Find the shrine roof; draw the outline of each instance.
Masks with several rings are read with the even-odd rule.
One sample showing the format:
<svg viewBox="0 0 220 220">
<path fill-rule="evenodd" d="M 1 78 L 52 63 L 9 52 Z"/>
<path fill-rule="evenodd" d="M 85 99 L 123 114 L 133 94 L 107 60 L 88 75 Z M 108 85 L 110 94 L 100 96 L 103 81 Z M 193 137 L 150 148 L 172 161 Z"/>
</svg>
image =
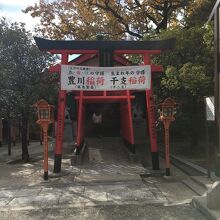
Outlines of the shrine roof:
<svg viewBox="0 0 220 220">
<path fill-rule="evenodd" d="M 58 51 L 67 50 L 137 50 L 142 50 L 140 51 L 147 50 L 162 50 L 160 51 L 173 49 L 175 46 L 176 39 L 172 38 L 164 40 L 142 41 L 108 41 L 104 40 L 94 41 L 87 41 L 81 40 L 83 41 L 73 40 L 52 40 L 36 37 L 34 37 L 36 43 L 39 49 L 45 51 L 60 50 Z"/>
</svg>

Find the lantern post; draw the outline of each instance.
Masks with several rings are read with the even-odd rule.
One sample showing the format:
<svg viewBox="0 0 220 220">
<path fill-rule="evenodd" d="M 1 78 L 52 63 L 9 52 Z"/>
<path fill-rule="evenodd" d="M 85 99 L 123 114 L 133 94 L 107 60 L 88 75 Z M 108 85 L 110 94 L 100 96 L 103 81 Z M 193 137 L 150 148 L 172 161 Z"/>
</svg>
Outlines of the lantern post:
<svg viewBox="0 0 220 220">
<path fill-rule="evenodd" d="M 32 105 L 37 108 L 37 111 L 38 119 L 36 123 L 37 123 L 42 127 L 43 133 L 44 152 L 44 180 L 48 180 L 48 130 L 49 124 L 53 122 L 54 113 L 53 115 L 54 106 L 53 105 L 49 105 L 47 101 L 43 99 L 41 99 L 36 104 Z"/>
<path fill-rule="evenodd" d="M 160 109 L 160 119 L 163 123 L 164 124 L 165 136 L 165 158 L 166 176 L 170 176 L 170 144 L 169 137 L 170 137 L 169 133 L 170 123 L 174 121 L 175 120 L 174 115 L 175 111 L 174 111 L 176 106 L 179 105 L 171 98 L 167 98 L 160 105 L 159 103 Z"/>
</svg>

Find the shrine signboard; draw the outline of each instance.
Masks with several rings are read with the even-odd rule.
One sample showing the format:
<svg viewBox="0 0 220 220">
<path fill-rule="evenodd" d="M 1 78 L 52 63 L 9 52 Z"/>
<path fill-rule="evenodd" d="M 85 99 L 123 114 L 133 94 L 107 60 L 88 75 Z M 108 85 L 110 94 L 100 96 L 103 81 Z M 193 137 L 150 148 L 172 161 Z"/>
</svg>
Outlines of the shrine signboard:
<svg viewBox="0 0 220 220">
<path fill-rule="evenodd" d="M 143 90 L 150 89 L 151 85 L 151 65 L 135 66 L 111 67 L 93 67 L 83 66 L 65 65 L 61 65 L 61 90 L 80 90 L 91 91 L 96 90 L 94 91 L 117 90 Z"/>
</svg>

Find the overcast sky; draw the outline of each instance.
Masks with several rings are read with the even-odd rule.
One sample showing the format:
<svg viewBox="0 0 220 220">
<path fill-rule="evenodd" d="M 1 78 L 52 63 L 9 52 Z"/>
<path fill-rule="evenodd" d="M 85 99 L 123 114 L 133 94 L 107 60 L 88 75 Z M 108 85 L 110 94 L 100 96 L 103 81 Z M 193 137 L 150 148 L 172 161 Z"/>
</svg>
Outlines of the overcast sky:
<svg viewBox="0 0 220 220">
<path fill-rule="evenodd" d="M 33 30 L 34 25 L 37 23 L 38 19 L 34 18 L 34 19 L 28 14 L 23 13 L 21 10 L 26 8 L 27 6 L 34 5 L 34 3 L 38 3 L 40 1 L 38 0 L 0 0 L 0 17 L 4 16 L 5 17 L 9 19 L 13 22 L 22 22 L 26 23 L 27 26 L 26 26 L 29 30 Z"/>
</svg>

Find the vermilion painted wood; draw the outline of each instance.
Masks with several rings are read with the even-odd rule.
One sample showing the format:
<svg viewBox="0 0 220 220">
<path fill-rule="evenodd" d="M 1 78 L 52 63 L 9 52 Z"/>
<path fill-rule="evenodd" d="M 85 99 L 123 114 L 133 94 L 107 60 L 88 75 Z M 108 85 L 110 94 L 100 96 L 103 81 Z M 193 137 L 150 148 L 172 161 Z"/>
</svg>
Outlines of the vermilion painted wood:
<svg viewBox="0 0 220 220">
<path fill-rule="evenodd" d="M 77 146 L 80 146 L 82 142 L 83 138 L 82 129 L 83 124 L 82 126 L 83 116 L 83 91 L 80 91 L 79 101 L 78 106 L 78 110 L 77 125 L 77 139 L 76 137 Z"/>
<path fill-rule="evenodd" d="M 56 139 L 55 154 L 62 154 L 63 135 L 64 123 L 65 115 L 66 97 L 66 92 L 64 90 L 60 90 L 59 92 L 58 99 L 58 105 L 57 120 L 56 135 Z"/>
<path fill-rule="evenodd" d="M 158 152 L 157 139 L 156 134 L 155 117 L 154 107 L 153 94 L 152 83 L 152 79 L 151 81 L 151 88 L 150 90 L 146 90 L 146 101 L 147 105 L 148 121 L 149 131 L 151 147 L 151 152 Z M 149 65 L 150 63 L 150 58 L 149 54 L 145 54 L 144 57 L 144 64 Z"/>
<path fill-rule="evenodd" d="M 137 50 L 133 49 L 135 50 L 114 50 L 114 54 L 143 54 L 143 55 L 147 53 L 150 54 L 159 54 L 163 51 L 159 50 Z"/>
<path fill-rule="evenodd" d="M 53 73 L 51 74 L 56 73 L 60 73 L 61 71 L 61 65 L 60 64 L 56 64 L 56 65 L 50 67 L 49 69 L 49 73 Z"/>
<path fill-rule="evenodd" d="M 65 113 L 66 99 L 66 91 L 64 90 L 60 90 L 59 93 L 58 107 L 57 116 L 57 126 L 56 133 L 57 131 L 56 138 L 55 155 L 61 155 L 62 153 L 63 138 L 64 128 Z M 68 54 L 66 53 L 62 53 L 61 60 L 61 64 L 67 64 L 68 62 Z"/>
<path fill-rule="evenodd" d="M 47 180 L 48 180 L 48 125 L 50 124 L 42 124 L 43 131 L 44 143 L 44 163 L 43 161 L 44 167 L 44 179 Z"/>
<path fill-rule="evenodd" d="M 119 96 L 82 96 L 82 100 L 101 100 L 99 99 L 104 100 L 112 100 L 110 101 L 119 100 L 123 100 L 123 99 L 127 100 L 128 97 L 127 96 L 123 96 L 122 94 L 122 96 L 118 95 Z M 81 98 L 80 96 L 76 96 L 75 98 L 76 100 L 80 100 Z M 130 99 L 134 99 L 136 97 L 134 96 L 129 96 Z"/>
<path fill-rule="evenodd" d="M 113 57 L 114 60 L 122 65 L 127 66 L 131 64 L 128 59 L 125 58 L 121 56 L 115 54 Z"/>
<path fill-rule="evenodd" d="M 151 64 L 151 73 L 162 72 L 164 71 L 162 70 L 164 70 L 162 65 L 157 65 Z"/>
<path fill-rule="evenodd" d="M 134 133 L 133 128 L 132 113 L 132 109 L 130 95 L 130 91 L 128 90 L 126 91 L 127 95 L 127 104 L 128 102 L 127 109 L 129 118 L 128 123 L 128 128 L 130 132 L 129 133 L 129 138 L 128 136 L 129 142 L 130 144 L 134 145 Z"/>
<path fill-rule="evenodd" d="M 131 97 L 128 90 L 124 92 L 126 92 L 126 100 L 122 101 L 121 100 L 120 109 L 121 129 L 121 135 L 124 140 L 128 143 L 132 145 L 134 145 L 134 140 L 133 125 L 132 118 L 131 113 L 132 115 L 131 108 Z"/>
</svg>

